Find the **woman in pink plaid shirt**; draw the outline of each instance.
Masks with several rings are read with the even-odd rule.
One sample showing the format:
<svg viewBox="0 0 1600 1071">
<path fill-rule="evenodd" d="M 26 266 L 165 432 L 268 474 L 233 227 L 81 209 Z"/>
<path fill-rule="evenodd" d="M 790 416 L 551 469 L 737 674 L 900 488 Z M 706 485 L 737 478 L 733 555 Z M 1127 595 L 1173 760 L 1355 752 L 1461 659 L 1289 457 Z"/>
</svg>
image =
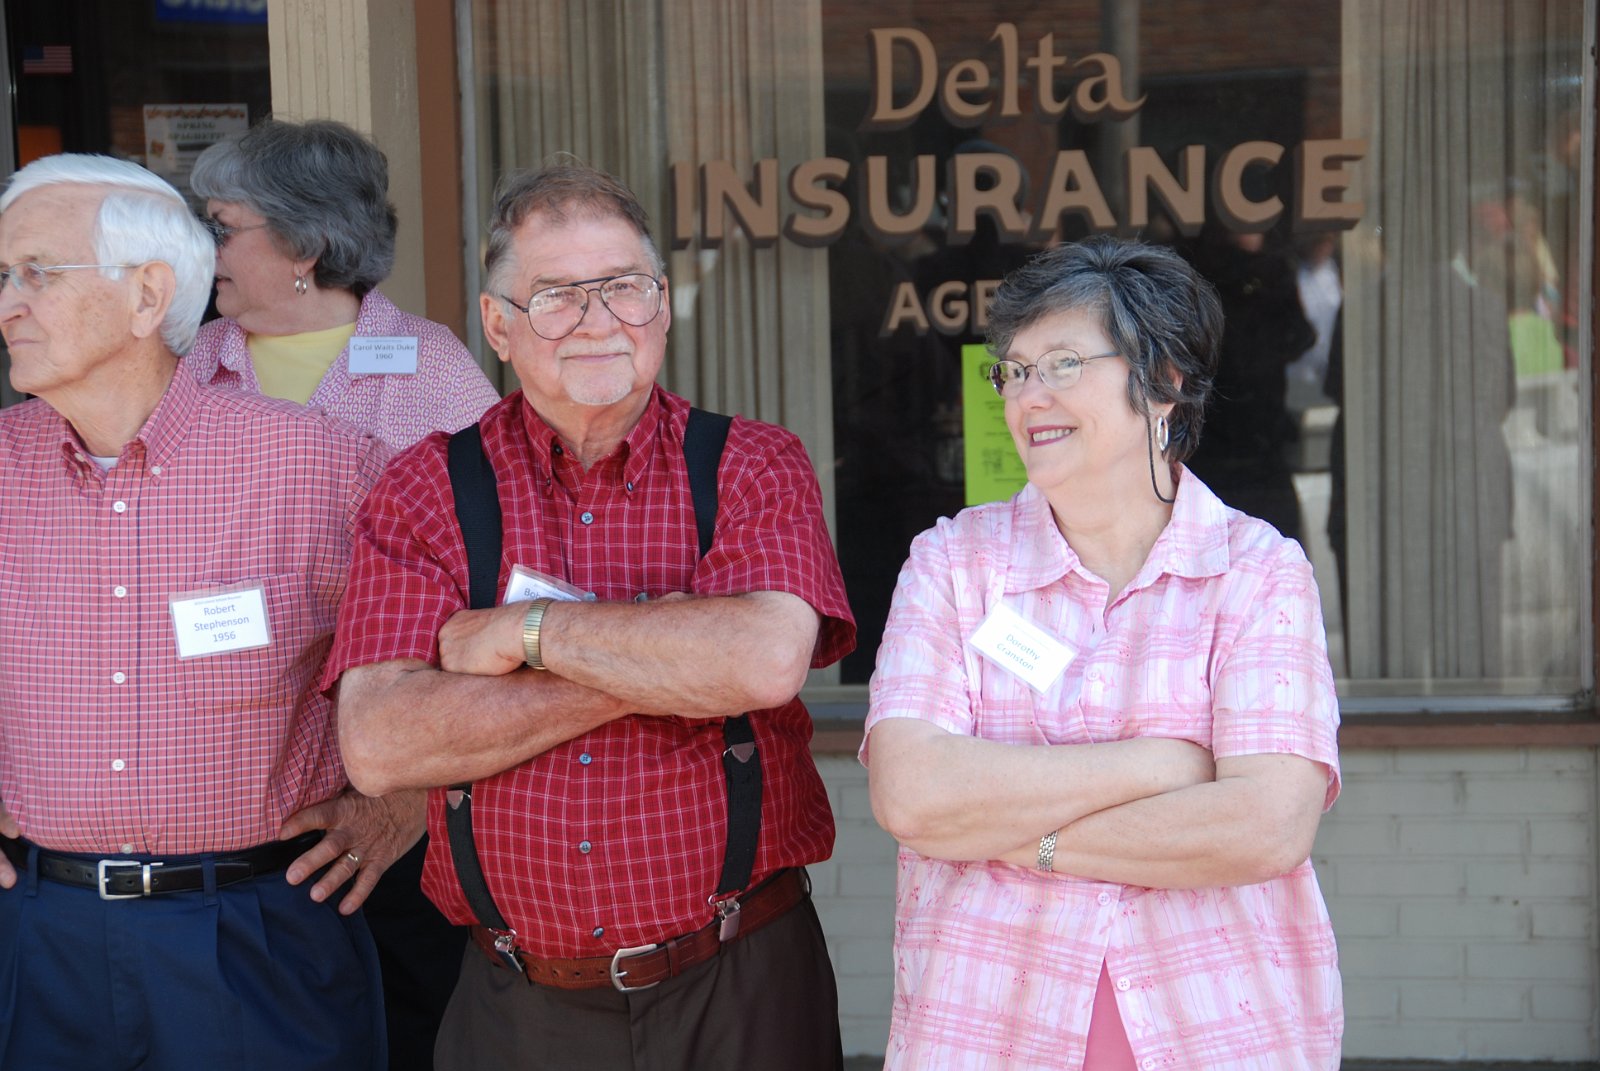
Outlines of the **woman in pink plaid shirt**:
<svg viewBox="0 0 1600 1071">
<path fill-rule="evenodd" d="M 895 943 L 896 984 L 888 1068 L 1337 1069 L 1343 1016 L 1333 931 L 1308 857 L 1321 815 L 1338 795 L 1337 705 L 1315 582 L 1301 549 L 1264 523 L 1224 506 L 1183 464 L 1196 446 L 1216 365 L 1223 318 L 1213 289 L 1170 249 L 1100 237 L 1045 252 L 1006 280 L 991 309 L 992 377 L 1029 482 L 1011 501 L 970 508 L 917 537 L 901 575 L 876 669 L 862 760 L 869 764 L 875 814 L 901 843 Z"/>
</svg>

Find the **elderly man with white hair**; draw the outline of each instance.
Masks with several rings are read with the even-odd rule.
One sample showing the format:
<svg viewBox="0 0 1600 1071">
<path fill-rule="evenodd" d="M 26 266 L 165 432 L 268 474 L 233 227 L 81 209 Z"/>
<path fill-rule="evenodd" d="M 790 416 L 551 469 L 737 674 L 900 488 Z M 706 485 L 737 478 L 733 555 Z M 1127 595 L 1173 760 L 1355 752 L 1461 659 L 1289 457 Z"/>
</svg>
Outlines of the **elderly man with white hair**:
<svg viewBox="0 0 1600 1071">
<path fill-rule="evenodd" d="M 105 157 L 58 155 L 25 166 L 0 198 L 0 330 L 10 351 L 12 386 L 36 398 L 0 412 L 0 926 L 0 1066 L 46 1068 L 179 1067 L 379 1069 L 385 1058 L 377 958 L 358 907 L 387 865 L 421 833 L 419 796 L 371 800 L 349 791 L 328 699 L 311 688 L 328 650 L 347 569 L 355 514 L 388 459 L 379 441 L 289 403 L 210 388 L 175 372 L 197 329 L 213 274 L 213 242 L 174 189 L 140 167 Z"/>
</svg>

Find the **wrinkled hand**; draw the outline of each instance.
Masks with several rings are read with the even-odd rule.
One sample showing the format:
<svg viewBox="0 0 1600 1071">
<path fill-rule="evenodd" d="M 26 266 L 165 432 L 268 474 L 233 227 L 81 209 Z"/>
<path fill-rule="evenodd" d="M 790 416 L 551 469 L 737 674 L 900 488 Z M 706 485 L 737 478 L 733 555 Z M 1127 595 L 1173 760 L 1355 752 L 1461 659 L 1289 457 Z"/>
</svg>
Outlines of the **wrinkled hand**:
<svg viewBox="0 0 1600 1071">
<path fill-rule="evenodd" d="M 441 669 L 449 672 L 482 675 L 504 675 L 523 667 L 522 623 L 527 611 L 527 603 L 514 603 L 500 607 L 458 611 L 442 627 L 439 634 Z"/>
<path fill-rule="evenodd" d="M 350 788 L 336 797 L 298 811 L 285 822 L 279 837 L 286 840 L 317 829 L 326 830 L 324 838 L 294 861 L 285 873 L 289 884 L 298 885 L 322 867 L 332 864 L 310 890 L 312 900 L 321 903 L 353 877 L 356 881 L 338 906 L 341 914 L 348 915 L 359 909 L 388 867 L 419 841 L 425 827 L 426 791 L 402 790 L 380 797 L 368 797 Z"/>
<path fill-rule="evenodd" d="M 0 835 L 10 838 L 20 837 L 20 827 L 2 803 L 0 803 Z M 18 876 L 8 857 L 0 853 L 0 888 L 10 889 L 16 885 Z"/>
</svg>

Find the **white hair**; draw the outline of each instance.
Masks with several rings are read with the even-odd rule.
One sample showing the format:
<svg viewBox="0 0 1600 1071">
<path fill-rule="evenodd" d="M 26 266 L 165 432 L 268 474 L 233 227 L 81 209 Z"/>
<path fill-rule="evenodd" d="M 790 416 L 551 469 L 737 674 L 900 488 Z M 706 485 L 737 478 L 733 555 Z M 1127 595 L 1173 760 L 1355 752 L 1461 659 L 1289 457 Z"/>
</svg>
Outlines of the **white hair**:
<svg viewBox="0 0 1600 1071">
<path fill-rule="evenodd" d="M 173 270 L 178 285 L 160 329 L 163 342 L 179 356 L 189 351 L 209 300 L 215 267 L 215 242 L 175 188 L 138 164 L 103 155 L 59 154 L 42 158 L 15 172 L 0 199 L 0 214 L 26 192 L 45 187 L 70 184 L 113 187 L 100 204 L 92 236 L 96 260 L 104 264 L 140 264 L 161 260 Z"/>
</svg>

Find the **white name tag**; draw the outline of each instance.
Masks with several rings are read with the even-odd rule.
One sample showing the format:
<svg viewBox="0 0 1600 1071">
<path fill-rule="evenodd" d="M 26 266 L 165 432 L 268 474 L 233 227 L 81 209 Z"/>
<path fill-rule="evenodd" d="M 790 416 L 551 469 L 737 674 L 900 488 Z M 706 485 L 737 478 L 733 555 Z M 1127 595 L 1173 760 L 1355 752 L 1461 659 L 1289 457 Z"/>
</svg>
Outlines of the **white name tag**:
<svg viewBox="0 0 1600 1071">
<path fill-rule="evenodd" d="M 529 601 L 540 598 L 551 598 L 560 601 L 586 601 L 593 598 L 589 594 L 564 581 L 519 565 L 514 565 L 509 578 L 503 604 Z"/>
<path fill-rule="evenodd" d="M 179 657 L 185 659 L 268 646 L 271 640 L 263 587 L 260 583 L 221 593 L 171 595 L 169 602 Z"/>
<path fill-rule="evenodd" d="M 384 374 L 413 374 L 417 371 L 418 357 L 418 339 L 414 337 L 390 336 L 351 337 L 348 348 L 349 372 L 353 375 Z"/>
<path fill-rule="evenodd" d="M 990 613 L 969 638 L 968 643 L 982 655 L 1020 678 L 1038 693 L 1044 693 L 1055 683 L 1075 656 L 1074 652 L 1049 633 L 1002 604 Z"/>
</svg>

